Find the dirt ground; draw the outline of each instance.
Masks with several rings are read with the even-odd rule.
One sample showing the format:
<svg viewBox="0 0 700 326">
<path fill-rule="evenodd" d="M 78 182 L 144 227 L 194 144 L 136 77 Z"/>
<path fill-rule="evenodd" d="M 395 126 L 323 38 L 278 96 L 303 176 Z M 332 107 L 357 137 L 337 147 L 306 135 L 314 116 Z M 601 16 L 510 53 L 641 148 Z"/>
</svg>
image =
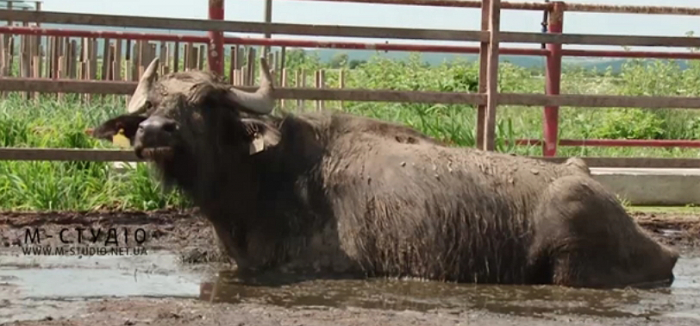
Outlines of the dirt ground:
<svg viewBox="0 0 700 326">
<path fill-rule="evenodd" d="M 652 318 L 635 319 L 627 318 L 614 319 L 562 317 L 543 318 L 517 317 L 470 311 L 446 311 L 420 312 L 349 308 L 345 309 L 318 307 L 298 308 L 293 309 L 270 306 L 243 304 L 238 305 L 222 304 L 211 304 L 189 300 L 141 299 L 105 300 L 91 304 L 89 313 L 83 316 L 66 320 L 43 320 L 11 323 L 7 325 L 39 326 L 52 325 L 91 326 L 114 325 L 154 325 L 158 326 L 187 325 L 197 326 L 206 325 L 246 325 L 275 326 L 281 325 L 310 326 L 330 325 L 337 326 L 387 326 L 432 325 L 436 326 L 453 325 L 478 325 L 491 326 L 526 325 L 559 326 L 564 323 L 571 326 L 620 325 L 668 325 L 669 320 L 659 320 Z M 698 320 L 675 319 L 673 325 L 698 325 Z"/>
<path fill-rule="evenodd" d="M 694 317 L 621 317 L 615 318 L 565 314 L 531 317 L 476 309 L 416 311 L 406 310 L 385 310 L 362 308 L 342 308 L 318 306 L 285 306 L 249 303 L 212 303 L 205 300 L 173 298 L 133 298 L 108 298 L 88 301 L 78 313 L 68 318 L 55 318 L 48 316 L 43 320 L 28 320 L 10 323 L 10 325 L 83 325 L 87 326 L 110 325 L 351 325 L 375 326 L 388 325 L 559 325 L 563 323 L 570 325 L 655 325 L 659 324 L 694 325 L 700 324 L 700 320 Z M 126 227 L 132 234 L 136 228 L 142 228 L 147 236 L 143 245 L 150 249 L 166 249 L 177 252 L 185 263 L 194 266 L 220 263 L 225 260 L 218 249 L 213 231 L 207 222 L 194 211 L 117 212 L 53 212 L 31 213 L 0 213 L 0 250 L 9 250 L 24 242 L 27 230 L 34 232 L 35 228 L 42 228 L 44 233 L 58 235 L 61 229 L 73 230 L 77 227 L 106 229 L 112 227 L 121 230 Z M 694 252 L 700 244 L 700 216 L 681 213 L 644 213 L 638 212 L 633 214 L 636 220 L 662 242 Z M 58 237 L 42 240 L 42 244 L 60 245 Z M 95 245 L 103 245 L 106 238 L 103 233 Z M 136 242 L 132 241 L 127 246 L 134 246 Z M 4 299 L 0 298 L 0 309 Z"/>
</svg>

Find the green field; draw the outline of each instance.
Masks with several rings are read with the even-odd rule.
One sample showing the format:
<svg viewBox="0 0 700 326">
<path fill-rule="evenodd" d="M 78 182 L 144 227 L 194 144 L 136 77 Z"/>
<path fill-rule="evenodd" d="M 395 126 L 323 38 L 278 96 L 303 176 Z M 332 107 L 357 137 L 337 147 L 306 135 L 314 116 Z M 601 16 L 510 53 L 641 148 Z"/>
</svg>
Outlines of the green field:
<svg viewBox="0 0 700 326">
<path fill-rule="evenodd" d="M 144 210 L 189 205 L 178 193 L 163 191 L 150 177 L 151 172 L 147 165 L 139 164 L 137 169 L 119 175 L 109 169 L 110 163 L 78 162 L 20 162 L 2 161 L 0 165 L 0 209 L 45 210 L 116 208 Z M 110 96 L 103 98 L 96 96 L 89 102 L 82 103 L 74 96 L 67 96 L 61 103 L 52 97 L 44 96 L 37 101 L 27 100 L 20 94 L 12 94 L 0 101 L 0 145 L 6 147 L 73 148 L 106 148 L 112 145 L 92 139 L 84 133 L 84 129 L 96 126 L 102 121 L 124 111 L 124 101 L 116 101 Z M 585 139 L 601 138 L 616 139 L 697 139 L 700 132 L 700 115 L 691 110 L 655 110 L 608 108 L 566 108 L 560 110 L 560 138 Z M 695 96 L 700 92 L 700 62 L 690 62 L 684 70 L 676 62 L 658 60 L 648 66 L 636 61 L 628 61 L 617 74 L 579 69 L 565 71 L 562 80 L 562 93 L 579 94 Z M 431 66 L 424 64 L 419 55 L 415 54 L 403 61 L 375 58 L 346 72 L 346 88 L 475 92 L 479 65 L 472 62 L 454 62 Z M 345 102 L 342 110 L 407 124 L 437 138 L 450 141 L 460 146 L 474 146 L 476 109 L 467 105 L 443 105 Z M 541 147 L 506 146 L 504 140 L 519 138 L 542 138 L 542 107 L 507 106 L 499 108 L 497 115 L 497 150 L 530 155 L 541 155 Z M 560 147 L 558 156 L 697 157 L 697 150 L 628 148 Z M 544 79 L 541 72 L 502 63 L 500 70 L 499 92 L 543 93 Z M 303 68 L 310 72 L 325 65 L 313 58 L 291 57 L 286 66 L 291 69 Z M 326 72 L 327 87 L 337 87 L 338 72 Z M 338 103 L 327 102 L 327 108 L 339 108 Z M 313 74 L 309 74 L 306 85 L 313 85 Z M 307 100 L 306 107 L 313 110 L 313 102 Z"/>
</svg>

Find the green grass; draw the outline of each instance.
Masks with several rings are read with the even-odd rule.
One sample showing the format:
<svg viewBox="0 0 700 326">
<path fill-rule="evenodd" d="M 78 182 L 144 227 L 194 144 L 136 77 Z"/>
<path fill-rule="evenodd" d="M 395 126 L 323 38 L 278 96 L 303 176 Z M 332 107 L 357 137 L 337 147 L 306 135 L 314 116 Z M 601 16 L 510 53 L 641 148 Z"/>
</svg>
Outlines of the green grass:
<svg viewBox="0 0 700 326">
<path fill-rule="evenodd" d="M 109 168 L 111 163 L 79 162 L 24 162 L 0 161 L 0 209 L 37 210 L 92 209 L 102 207 L 146 210 L 190 205 L 176 192 L 165 192 L 151 177 L 150 168 L 143 163 L 124 174 L 117 174 Z M 92 101 L 83 103 L 74 96 L 68 96 L 61 102 L 50 96 L 42 96 L 39 101 L 27 100 L 20 94 L 12 94 L 0 101 L 0 146 L 10 147 L 71 148 L 108 148 L 109 144 L 92 139 L 82 131 L 124 111 L 124 100 L 95 96 Z M 700 134 L 700 115 L 692 110 L 661 110 L 565 107 L 560 110 L 560 138 L 581 139 L 603 138 L 620 139 L 697 139 Z M 681 70 L 674 61 L 661 61 L 646 67 L 631 60 L 619 73 L 567 70 L 562 79 L 562 93 L 577 94 L 642 95 L 697 96 L 700 91 L 700 63 L 691 61 L 689 69 Z M 477 63 L 455 62 L 430 67 L 423 64 L 419 55 L 412 55 L 408 60 L 400 62 L 377 58 L 346 72 L 346 88 L 474 92 L 477 84 L 478 68 Z M 435 137 L 463 146 L 474 146 L 476 109 L 468 105 L 446 105 L 345 102 L 343 110 L 354 113 L 407 124 Z M 537 146 L 507 146 L 505 140 L 520 138 L 542 138 L 542 107 L 504 106 L 497 109 L 497 151 L 541 156 L 541 148 Z M 662 157 L 698 157 L 698 151 L 691 149 L 661 149 L 602 147 L 559 147 L 558 156 Z M 543 75 L 505 63 L 500 68 L 499 92 L 544 93 Z M 302 68 L 311 71 L 324 66 L 312 57 L 289 57 L 287 68 Z M 339 73 L 329 70 L 326 75 L 327 87 L 337 87 Z M 338 109 L 338 103 L 328 102 L 326 107 Z M 309 74 L 306 85 L 313 85 L 313 74 Z M 314 102 L 306 100 L 306 107 L 313 109 Z"/>
<path fill-rule="evenodd" d="M 626 208 L 631 212 L 654 213 L 677 214 L 682 215 L 696 215 L 700 214 L 700 207 L 690 206 L 627 206 Z"/>
</svg>

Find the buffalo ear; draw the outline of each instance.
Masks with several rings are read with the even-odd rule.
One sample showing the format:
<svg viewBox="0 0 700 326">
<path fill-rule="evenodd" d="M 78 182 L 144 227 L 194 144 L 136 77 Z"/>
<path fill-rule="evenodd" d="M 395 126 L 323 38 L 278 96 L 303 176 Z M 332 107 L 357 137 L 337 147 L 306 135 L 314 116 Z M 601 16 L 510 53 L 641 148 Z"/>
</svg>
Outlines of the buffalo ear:
<svg viewBox="0 0 700 326">
<path fill-rule="evenodd" d="M 112 141 L 114 136 L 118 133 L 121 128 L 124 132 L 124 135 L 132 142 L 140 123 L 148 118 L 142 115 L 126 114 L 124 115 L 120 115 L 105 122 L 95 129 L 92 133 L 92 137 L 105 140 Z"/>
<path fill-rule="evenodd" d="M 277 129 L 262 121 L 255 119 L 244 118 L 240 120 L 244 124 L 245 132 L 250 142 L 249 147 L 249 154 L 253 155 L 263 151 L 269 147 L 272 147 L 278 144 L 281 138 L 281 134 Z"/>
</svg>

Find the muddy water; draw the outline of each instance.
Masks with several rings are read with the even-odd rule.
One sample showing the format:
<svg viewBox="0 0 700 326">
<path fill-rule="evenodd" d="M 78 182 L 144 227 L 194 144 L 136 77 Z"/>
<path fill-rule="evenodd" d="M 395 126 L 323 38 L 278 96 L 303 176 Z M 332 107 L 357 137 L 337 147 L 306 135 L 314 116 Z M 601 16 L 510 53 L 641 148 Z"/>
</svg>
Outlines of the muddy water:
<svg viewBox="0 0 700 326">
<path fill-rule="evenodd" d="M 81 307 L 80 302 L 89 299 L 117 297 L 177 297 L 190 298 L 199 296 L 200 283 L 205 276 L 213 273 L 202 271 L 197 272 L 184 270 L 178 263 L 177 256 L 165 253 L 150 253 L 144 256 L 93 256 L 89 257 L 67 256 L 48 256 L 0 255 L 0 323 L 16 320 L 39 319 L 49 316 L 54 318 L 73 315 L 80 312 Z"/>
<path fill-rule="evenodd" d="M 321 306 L 370 308 L 425 311 L 434 309 L 461 310 L 476 309 L 521 316 L 584 315 L 601 317 L 668 316 L 700 319 L 700 266 L 700 256 L 684 255 L 679 261 L 675 271 L 676 280 L 671 288 L 651 290 L 621 290 L 605 291 L 549 287 L 462 285 L 433 282 L 378 280 L 320 280 L 284 284 L 279 278 L 275 285 L 259 279 L 257 284 L 239 281 L 233 271 L 195 270 L 179 265 L 177 255 L 153 252 L 145 256 L 61 257 L 11 255 L 0 255 L 0 323 L 14 320 L 39 319 L 49 316 L 55 318 L 80 314 L 84 300 L 111 297 L 163 297 L 198 298 L 205 301 L 235 303 L 244 302 L 287 306 Z"/>
<path fill-rule="evenodd" d="M 490 312 L 521 316 L 582 315 L 613 318 L 618 317 L 634 317 L 673 316 L 700 319 L 700 264 L 700 256 L 687 256 L 679 260 L 676 270 L 676 279 L 671 288 L 648 290 L 625 289 L 609 290 L 575 289 L 550 286 L 500 286 L 453 284 L 400 280 L 318 280 L 278 286 L 264 286 L 269 280 L 249 281 L 244 282 L 235 277 L 235 272 L 221 272 L 217 280 L 203 285 L 202 298 L 209 301 L 234 303 L 245 302 L 286 306 L 321 306 L 375 308 L 384 309 L 426 311 L 436 309 L 459 310 L 484 309 Z"/>
</svg>

